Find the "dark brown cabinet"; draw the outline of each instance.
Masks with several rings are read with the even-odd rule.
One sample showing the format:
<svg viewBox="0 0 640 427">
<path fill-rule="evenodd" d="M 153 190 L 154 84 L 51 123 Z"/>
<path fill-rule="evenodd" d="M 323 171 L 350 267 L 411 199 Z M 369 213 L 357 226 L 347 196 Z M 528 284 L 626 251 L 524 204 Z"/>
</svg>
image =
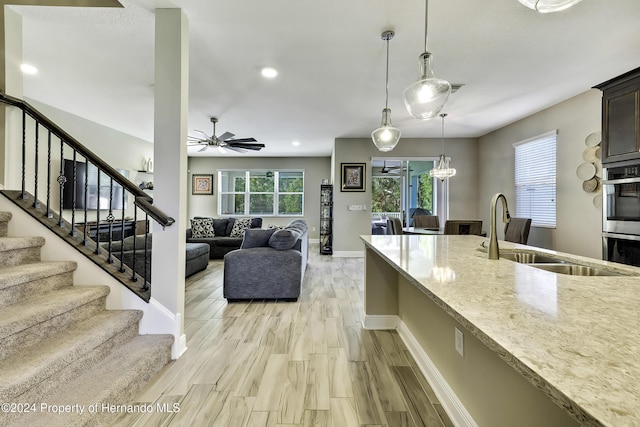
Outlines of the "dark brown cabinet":
<svg viewBox="0 0 640 427">
<path fill-rule="evenodd" d="M 602 104 L 602 164 L 627 160 L 640 159 L 640 68 L 638 68 L 594 87 L 603 91 Z"/>
</svg>

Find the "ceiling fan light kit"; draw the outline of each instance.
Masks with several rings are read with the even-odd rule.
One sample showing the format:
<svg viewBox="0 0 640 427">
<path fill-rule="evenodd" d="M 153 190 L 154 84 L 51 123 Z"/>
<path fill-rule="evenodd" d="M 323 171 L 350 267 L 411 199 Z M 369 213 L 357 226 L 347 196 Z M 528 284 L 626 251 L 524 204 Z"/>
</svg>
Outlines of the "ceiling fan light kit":
<svg viewBox="0 0 640 427">
<path fill-rule="evenodd" d="M 519 0 L 520 3 L 528 7 L 541 13 L 549 13 L 561 11 L 569 8 L 580 2 L 582 0 Z"/>
<path fill-rule="evenodd" d="M 425 47 L 424 51 L 419 58 L 419 76 L 418 80 L 406 88 L 403 94 L 403 100 L 409 114 L 415 118 L 423 120 L 430 119 L 436 116 L 441 110 L 447 101 L 452 89 L 451 85 L 448 81 L 436 78 L 431 67 L 431 61 L 432 55 L 428 50 L 427 46 L 428 36 L 427 30 L 428 26 L 428 0 L 425 0 Z"/>
<path fill-rule="evenodd" d="M 391 111 L 388 107 L 388 79 L 389 57 L 389 41 L 394 37 L 395 33 L 392 31 L 384 31 L 381 36 L 382 40 L 386 41 L 386 69 L 385 92 L 385 107 L 382 112 L 381 127 L 373 131 L 371 135 L 373 142 L 379 151 L 386 152 L 391 151 L 397 144 L 400 138 L 401 134 L 400 130 L 392 126 L 391 117 Z"/>
</svg>

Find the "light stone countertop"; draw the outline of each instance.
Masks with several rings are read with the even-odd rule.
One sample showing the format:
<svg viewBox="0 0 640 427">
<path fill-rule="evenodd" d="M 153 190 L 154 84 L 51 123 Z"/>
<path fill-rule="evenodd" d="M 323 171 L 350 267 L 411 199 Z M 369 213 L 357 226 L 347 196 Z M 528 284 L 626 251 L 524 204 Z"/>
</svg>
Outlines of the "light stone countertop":
<svg viewBox="0 0 640 427">
<path fill-rule="evenodd" d="M 488 238 L 478 236 L 375 235 L 361 237 L 366 246 L 372 249 L 510 365 L 585 425 L 626 426 L 640 426 L 640 268 L 507 242 L 500 241 L 500 250 L 505 252 L 516 250 L 542 252 L 567 261 L 614 270 L 630 276 L 576 276 L 553 273 L 505 259 L 489 260 L 479 245 Z"/>
</svg>

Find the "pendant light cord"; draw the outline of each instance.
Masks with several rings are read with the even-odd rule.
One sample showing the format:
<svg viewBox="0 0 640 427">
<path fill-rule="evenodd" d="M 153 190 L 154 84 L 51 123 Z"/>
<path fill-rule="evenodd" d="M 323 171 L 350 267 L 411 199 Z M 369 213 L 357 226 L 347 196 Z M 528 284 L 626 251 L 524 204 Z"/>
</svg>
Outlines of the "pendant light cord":
<svg viewBox="0 0 640 427">
<path fill-rule="evenodd" d="M 443 113 L 439 115 L 442 119 L 441 143 L 442 147 L 442 153 L 444 156 L 444 120 L 447 115 L 446 113 Z"/>
<path fill-rule="evenodd" d="M 387 37 L 386 40 L 386 70 L 385 97 L 385 109 L 388 109 L 389 86 L 388 80 L 389 70 L 389 37 Z"/>
<path fill-rule="evenodd" d="M 425 0 L 425 37 L 424 35 L 425 41 L 425 47 L 424 52 L 428 52 L 428 47 L 427 49 L 428 41 L 427 31 L 428 25 L 428 0 Z"/>
</svg>

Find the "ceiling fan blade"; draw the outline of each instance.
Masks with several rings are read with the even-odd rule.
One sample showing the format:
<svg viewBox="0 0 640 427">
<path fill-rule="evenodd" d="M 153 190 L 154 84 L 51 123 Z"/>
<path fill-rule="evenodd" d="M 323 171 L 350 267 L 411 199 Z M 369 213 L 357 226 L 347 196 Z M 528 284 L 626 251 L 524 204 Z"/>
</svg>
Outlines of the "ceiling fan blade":
<svg viewBox="0 0 640 427">
<path fill-rule="evenodd" d="M 241 148 L 228 145 L 227 145 L 223 148 L 230 150 L 240 153 L 243 153 L 247 151 Z"/>
<path fill-rule="evenodd" d="M 202 152 L 208 149 L 209 145 L 207 145 L 203 146 L 200 150 L 199 148 L 198 152 Z"/>
<path fill-rule="evenodd" d="M 230 143 L 234 143 L 241 142 L 239 143 L 248 142 L 257 142 L 257 140 L 253 138 L 241 138 L 237 139 L 229 139 L 225 140 L 225 142 Z"/>
<path fill-rule="evenodd" d="M 211 137 L 206 133 L 202 131 L 195 129 L 194 128 L 194 132 L 197 132 L 205 136 L 205 139 L 210 139 Z"/>
<path fill-rule="evenodd" d="M 224 141 L 226 141 L 236 135 L 234 134 L 229 132 L 225 132 L 219 137 L 218 138 L 219 140 Z"/>
<path fill-rule="evenodd" d="M 263 144 L 254 144 L 239 142 L 233 142 L 226 145 L 229 147 L 231 147 L 244 149 L 258 151 L 265 147 L 265 145 Z"/>
</svg>

